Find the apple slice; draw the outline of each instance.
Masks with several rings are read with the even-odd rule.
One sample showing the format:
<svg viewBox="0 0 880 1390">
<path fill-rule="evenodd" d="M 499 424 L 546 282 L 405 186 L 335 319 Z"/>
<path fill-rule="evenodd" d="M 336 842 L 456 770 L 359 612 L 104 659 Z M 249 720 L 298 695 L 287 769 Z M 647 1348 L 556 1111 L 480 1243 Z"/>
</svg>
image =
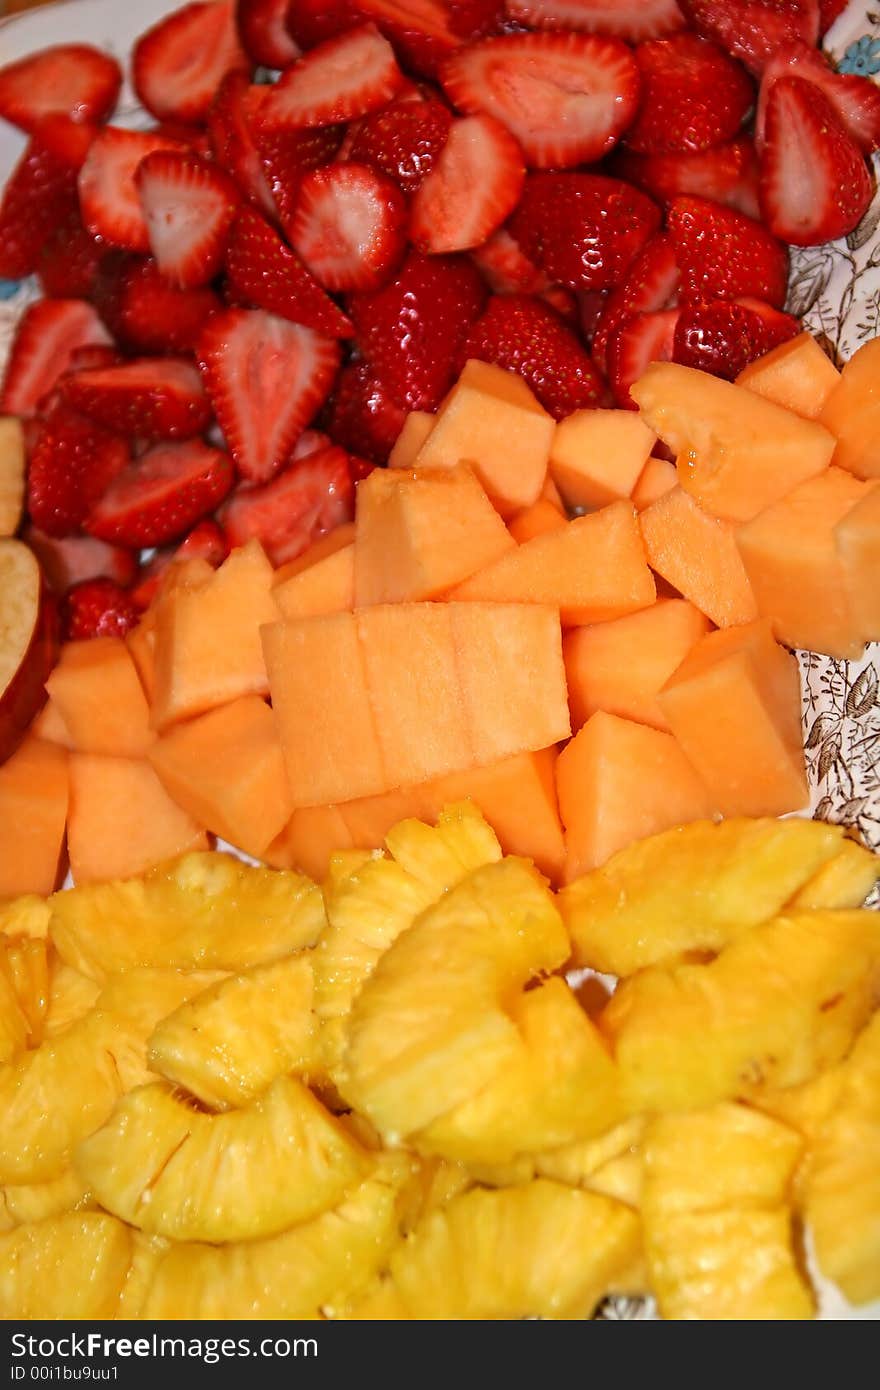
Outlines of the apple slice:
<svg viewBox="0 0 880 1390">
<path fill-rule="evenodd" d="M 17 532 L 23 513 L 25 486 L 25 452 L 23 428 L 20 419 L 15 416 L 1 416 L 0 421 L 0 537 L 12 536 Z"/>
<path fill-rule="evenodd" d="M 19 540 L 0 538 L 0 763 L 4 762 L 14 751 L 46 699 L 45 682 L 55 663 L 58 644 L 58 622 L 55 604 L 44 587 L 39 563 L 29 548 Z"/>
</svg>

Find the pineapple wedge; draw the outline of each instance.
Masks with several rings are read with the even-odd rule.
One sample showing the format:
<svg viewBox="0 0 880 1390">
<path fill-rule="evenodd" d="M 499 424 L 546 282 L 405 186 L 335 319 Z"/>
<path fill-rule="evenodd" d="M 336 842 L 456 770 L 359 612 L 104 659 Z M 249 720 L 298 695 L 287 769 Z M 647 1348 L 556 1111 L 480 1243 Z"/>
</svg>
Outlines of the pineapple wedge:
<svg viewBox="0 0 880 1390">
<path fill-rule="evenodd" d="M 222 1110 L 244 1105 L 265 1090 L 276 1077 L 292 1072 L 308 1075 L 320 1071 L 312 1002 L 313 974 L 310 955 L 290 956 L 225 979 L 162 1019 L 147 1042 L 147 1061 L 151 1069 L 213 1109 Z"/>
<path fill-rule="evenodd" d="M 444 808 L 437 819 L 436 828 L 415 819 L 406 819 L 394 826 L 386 836 L 385 843 L 394 860 L 415 879 L 424 885 L 433 901 L 460 882 L 476 869 L 501 860 L 502 852 L 495 833 L 472 802 L 462 802 Z"/>
<path fill-rule="evenodd" d="M 56 956 L 51 962 L 49 974 L 49 994 L 44 1026 L 45 1038 L 52 1039 L 88 1014 L 93 1007 L 100 992 L 100 985 L 94 980 L 60 961 Z"/>
<path fill-rule="evenodd" d="M 617 1159 L 638 1152 L 644 1132 L 646 1122 L 643 1117 L 633 1116 L 622 1121 L 602 1135 L 595 1138 L 580 1141 L 537 1155 L 535 1162 L 536 1174 L 575 1187 L 589 1185 L 591 1178 L 607 1164 Z"/>
<path fill-rule="evenodd" d="M 241 971 L 314 944 L 325 922 L 320 889 L 298 873 L 252 867 L 229 855 L 213 852 L 196 852 L 151 870 L 140 878 L 79 887 L 53 895 L 50 935 L 64 962 L 100 981 L 113 972 L 140 966 L 229 971 Z"/>
<path fill-rule="evenodd" d="M 142 1310 L 165 1255 L 172 1247 L 172 1243 L 159 1236 L 148 1235 L 138 1229 L 131 1229 L 131 1258 L 117 1306 L 116 1313 L 117 1320 L 139 1320 L 142 1316 Z"/>
<path fill-rule="evenodd" d="M 6 941 L 4 972 L 11 982 L 21 1009 L 27 1021 L 27 1046 L 35 1047 L 42 1041 L 49 996 L 49 971 L 47 943 L 45 939 L 20 936 Z"/>
<path fill-rule="evenodd" d="M 569 942 L 551 895 L 533 865 L 512 857 L 474 871 L 427 911 L 389 947 L 356 997 L 347 1024 L 343 1095 L 373 1121 L 387 1143 L 416 1132 L 476 1093 L 505 1068 L 519 1065 L 524 1045 L 505 1009 L 531 978 L 558 968 L 569 956 Z"/>
<path fill-rule="evenodd" d="M 24 1185 L 8 1185 L 0 1189 L 0 1229 L 8 1230 L 20 1225 L 43 1220 L 92 1206 L 88 1189 L 72 1166 L 64 1170 L 58 1177 L 43 1183 Z"/>
<path fill-rule="evenodd" d="M 786 906 L 786 910 L 800 909 L 855 908 L 862 906 L 880 876 L 880 857 L 852 839 L 844 839 L 838 853 L 824 864 L 802 886 Z"/>
<path fill-rule="evenodd" d="M 196 1111 L 157 1082 L 126 1094 L 102 1128 L 80 1143 L 75 1155 L 76 1168 L 103 1207 L 142 1230 L 182 1241 L 236 1241 L 268 1236 L 329 1209 L 370 1168 L 370 1157 L 297 1079 L 283 1076 L 247 1108 L 213 1116 Z"/>
<path fill-rule="evenodd" d="M 604 865 L 563 889 L 559 896 L 560 909 L 572 938 L 575 963 L 623 978 L 652 965 L 670 964 L 690 952 L 716 952 L 753 926 L 776 915 L 804 883 L 841 850 L 842 828 L 808 820 L 730 819 L 717 824 L 707 821 L 695 822 L 637 842 L 617 853 Z"/>
<path fill-rule="evenodd" d="M 766 1086 L 774 1089 L 801 1084 L 845 1055 L 870 1012 L 880 976 L 880 915 L 866 910 L 798 912 L 755 927 L 709 963 L 647 969 L 621 983 L 600 1017 L 600 1025 L 613 1042 L 630 1113 L 688 1109 L 735 1097 L 759 1096 Z"/>
<path fill-rule="evenodd" d="M 33 894 L 26 894 L 0 903 L 0 931 L 8 939 L 22 937 L 30 939 L 45 939 L 48 934 L 51 910 L 47 899 Z"/>
<path fill-rule="evenodd" d="M 29 1038 L 30 1028 L 29 1021 L 23 1009 L 13 982 L 6 958 L 4 945 L 0 942 L 0 1063 L 6 1063 L 11 1061 L 25 1050 Z"/>
<path fill-rule="evenodd" d="M 113 1318 L 131 1260 L 131 1234 L 125 1224 L 102 1212 L 72 1213 L 26 1225 L 0 1236 L 0 1307 L 6 1320 L 93 1320 Z"/>
<path fill-rule="evenodd" d="M 123 1092 L 156 1080 L 147 1058 L 147 1040 L 159 1022 L 226 976 L 218 972 L 204 971 L 183 972 L 167 968 L 144 967 L 130 970 L 109 976 L 96 999 L 97 1009 L 118 1020 L 118 1038 L 113 1050 Z"/>
</svg>

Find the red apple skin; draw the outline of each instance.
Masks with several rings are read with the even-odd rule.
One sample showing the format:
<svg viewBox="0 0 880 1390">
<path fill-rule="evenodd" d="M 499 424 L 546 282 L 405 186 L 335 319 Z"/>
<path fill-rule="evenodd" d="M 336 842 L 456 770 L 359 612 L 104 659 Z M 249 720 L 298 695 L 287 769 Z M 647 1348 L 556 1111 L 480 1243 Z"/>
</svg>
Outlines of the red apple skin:
<svg viewBox="0 0 880 1390">
<path fill-rule="evenodd" d="M 24 657 L 10 683 L 0 695 L 0 764 L 6 761 L 16 750 L 34 719 L 48 699 L 45 683 L 56 663 L 59 649 L 60 629 L 57 604 L 44 583 L 41 589 L 39 609 L 31 640 Z"/>
</svg>

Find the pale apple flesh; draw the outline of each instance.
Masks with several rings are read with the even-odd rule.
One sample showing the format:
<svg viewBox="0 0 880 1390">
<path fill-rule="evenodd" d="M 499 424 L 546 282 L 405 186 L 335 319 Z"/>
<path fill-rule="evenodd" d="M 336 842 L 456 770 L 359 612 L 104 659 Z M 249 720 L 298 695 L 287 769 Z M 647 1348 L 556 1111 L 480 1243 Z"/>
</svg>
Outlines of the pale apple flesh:
<svg viewBox="0 0 880 1390">
<path fill-rule="evenodd" d="M 25 488 L 25 451 L 23 427 L 19 417 L 3 415 L 0 419 L 0 537 L 13 536 L 18 530 L 23 515 Z"/>
<path fill-rule="evenodd" d="M 58 622 L 55 604 L 44 588 L 39 562 L 27 546 L 15 539 L 1 539 L 0 544 L 0 763 L 6 760 L 15 750 L 46 699 L 45 682 L 55 663 L 58 645 Z"/>
</svg>

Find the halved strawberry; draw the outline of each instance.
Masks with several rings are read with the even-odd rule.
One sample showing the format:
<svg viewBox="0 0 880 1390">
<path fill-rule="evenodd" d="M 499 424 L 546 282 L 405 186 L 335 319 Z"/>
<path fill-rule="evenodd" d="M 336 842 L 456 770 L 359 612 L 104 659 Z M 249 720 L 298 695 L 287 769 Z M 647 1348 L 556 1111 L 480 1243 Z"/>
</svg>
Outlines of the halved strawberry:
<svg viewBox="0 0 880 1390">
<path fill-rule="evenodd" d="M 468 113 L 486 112 L 502 122 L 518 140 L 528 164 L 535 168 L 564 167 L 598 160 L 612 148 L 635 116 L 639 97 L 639 74 L 631 51 L 619 38 L 544 32 L 493 37 L 459 50 L 442 66 L 441 79 L 445 92 L 455 106 Z"/>
<path fill-rule="evenodd" d="M 733 56 L 739 58 L 754 74 L 760 74 L 766 64 L 782 46 L 798 40 L 815 47 L 819 32 L 819 0 L 677 0 L 692 28 L 705 37 L 715 40 Z"/>
<path fill-rule="evenodd" d="M 76 584 L 66 594 L 61 605 L 61 617 L 62 635 L 65 641 L 75 641 L 107 636 L 123 637 L 138 623 L 140 615 L 128 592 L 111 579 L 99 577 Z"/>
<path fill-rule="evenodd" d="M 363 24 L 317 46 L 285 71 L 277 84 L 268 90 L 261 109 L 261 118 L 267 127 L 323 126 L 350 120 L 382 107 L 392 99 L 405 80 L 391 46 L 373 24 Z"/>
<path fill-rule="evenodd" d="M 712 304 L 692 306 L 682 310 L 675 327 L 673 359 L 678 363 L 705 371 L 731 381 L 751 362 L 803 331 L 799 320 L 770 306 L 751 299 L 742 299 L 737 301 L 718 301 Z"/>
<path fill-rule="evenodd" d="M 286 21 L 288 30 L 297 44 L 304 49 L 310 49 L 355 27 L 362 22 L 362 14 L 353 0 L 290 0 Z"/>
<path fill-rule="evenodd" d="M 425 77 L 435 78 L 444 59 L 462 43 L 462 37 L 453 29 L 448 5 L 438 0 L 357 0 L 357 10 L 372 20 L 393 45 L 401 60 L 409 69 Z"/>
<path fill-rule="evenodd" d="M 374 464 L 384 464 L 403 427 L 408 412 L 398 404 L 384 384 L 375 376 L 367 363 L 360 361 L 351 363 L 342 369 L 337 379 L 326 419 L 326 426 L 333 441 L 350 452 L 356 451 Z"/>
<path fill-rule="evenodd" d="M 204 126 L 171 120 L 163 120 L 148 128 L 148 132 L 165 138 L 181 148 L 189 151 L 200 158 L 211 160 L 213 156 L 213 150 L 210 138 Z"/>
<path fill-rule="evenodd" d="M 33 132 L 45 116 L 62 115 L 78 122 L 101 122 L 110 114 L 116 104 L 122 80 L 119 64 L 109 55 L 87 44 L 64 44 L 45 48 L 0 69 L 0 116 L 28 132 Z"/>
<path fill-rule="evenodd" d="M 681 195 L 694 195 L 730 206 L 754 218 L 760 218 L 758 195 L 758 159 L 751 137 L 743 134 L 736 139 L 703 151 L 681 154 L 642 155 L 621 147 L 614 155 L 613 168 L 615 174 L 643 189 L 658 201 L 666 203 Z"/>
<path fill-rule="evenodd" d="M 210 422 L 211 410 L 199 373 L 193 364 L 184 359 L 162 358 L 141 358 L 108 368 L 80 372 L 65 379 L 63 391 L 65 399 L 74 407 L 106 427 L 131 438 L 166 439 L 187 438 L 200 434 Z"/>
<path fill-rule="evenodd" d="M 131 600 L 139 610 L 144 610 L 149 607 L 162 585 L 163 577 L 169 565 L 178 561 L 195 558 L 203 559 L 216 569 L 229 554 L 229 542 L 221 527 L 212 519 L 202 519 L 178 545 L 159 549 L 141 569 L 136 586 L 131 589 Z"/>
<path fill-rule="evenodd" d="M 185 151 L 161 150 L 148 155 L 136 169 L 135 182 L 148 232 L 150 248 L 160 270 L 169 281 L 180 288 L 191 288 L 205 284 L 216 276 L 222 265 L 231 227 L 241 200 L 234 181 L 218 167 Z"/>
<path fill-rule="evenodd" d="M 530 258 L 545 271 L 552 280 L 576 290 L 610 288 L 619 283 L 637 254 L 660 225 L 660 209 L 641 191 L 624 182 L 603 175 L 541 172 L 528 178 L 520 204 L 510 221 L 510 231 Z"/>
<path fill-rule="evenodd" d="M 407 194 L 412 194 L 435 165 L 449 134 L 452 117 L 447 107 L 439 100 L 415 101 L 397 101 L 384 109 L 363 118 L 359 123 L 348 145 L 347 158 L 355 162 L 368 165 L 390 178 Z"/>
<path fill-rule="evenodd" d="M 710 302 L 717 299 L 734 299 L 745 295 L 766 301 L 775 307 L 782 307 L 786 297 L 788 276 L 788 251 L 763 224 L 730 208 L 695 196 L 674 199 L 668 210 L 667 225 L 681 275 L 681 296 L 685 302 Z"/>
<path fill-rule="evenodd" d="M 149 251 L 149 234 L 135 180 L 135 174 L 142 160 L 155 151 L 179 151 L 180 145 L 164 137 L 107 125 L 93 140 L 79 175 L 78 185 L 81 211 L 84 224 L 93 235 L 101 237 L 110 246 L 145 252 Z"/>
<path fill-rule="evenodd" d="M 507 229 L 502 227 L 481 246 L 473 248 L 470 254 L 472 259 L 481 271 L 488 286 L 495 293 L 540 293 L 550 288 L 552 282 L 526 255 Z"/>
<path fill-rule="evenodd" d="M 45 243 L 40 254 L 37 270 L 44 296 L 57 298 L 89 298 L 93 291 L 101 263 L 107 253 L 103 243 L 92 235 L 82 223 L 77 207 L 64 220 L 57 224 Z"/>
<path fill-rule="evenodd" d="M 664 154 L 703 150 L 722 143 L 736 134 L 753 104 L 754 86 L 742 66 L 717 45 L 694 34 L 682 33 L 664 39 L 645 42 L 634 51 L 641 80 L 641 96 L 637 117 L 626 133 L 626 143 L 632 149 L 645 154 Z"/>
<path fill-rule="evenodd" d="M 533 28 L 569 29 L 613 35 L 634 43 L 667 35 L 684 28 L 685 19 L 675 0 L 506 0 L 505 9 L 509 18 Z"/>
<path fill-rule="evenodd" d="M 759 149 L 764 142 L 767 101 L 774 82 L 781 77 L 793 76 L 807 80 L 820 89 L 834 110 L 840 124 L 863 152 L 870 153 L 880 146 L 880 87 L 868 77 L 836 71 L 821 52 L 802 43 L 790 45 L 776 53 L 766 65 L 762 79 L 755 122 L 755 139 Z"/>
<path fill-rule="evenodd" d="M 604 386 L 588 354 L 575 335 L 551 308 L 539 300 L 527 295 L 492 296 L 484 313 L 471 328 L 460 351 L 457 364 L 459 368 L 470 358 L 476 358 L 519 373 L 526 381 L 545 408 L 558 420 L 578 409 L 598 406 L 603 402 Z"/>
<path fill-rule="evenodd" d="M 622 408 L 637 410 L 629 389 L 643 374 L 649 363 L 657 361 L 672 361 L 676 326 L 681 310 L 674 308 L 658 312 L 637 314 L 624 320 L 611 334 L 608 345 L 608 377 L 616 404 Z"/>
<path fill-rule="evenodd" d="M 257 486 L 241 485 L 229 497 L 218 514 L 231 546 L 241 546 L 254 537 L 260 541 L 272 564 L 277 566 L 297 557 L 319 538 L 339 525 L 352 520 L 354 513 L 354 489 L 347 452 L 331 445 L 287 465 L 272 481 Z"/>
<path fill-rule="evenodd" d="M 435 254 L 461 251 L 480 245 L 498 229 L 517 205 L 524 185 L 525 171 L 522 153 L 517 142 L 504 125 L 487 114 L 453 120 L 447 140 L 434 166 L 413 196 L 410 223 L 410 240 L 417 249 Z"/>
<path fill-rule="evenodd" d="M 232 462 L 226 453 L 196 439 L 178 444 L 162 444 L 148 451 L 115 478 L 89 513 L 84 527 L 90 534 L 106 541 L 137 549 L 166 543 L 183 534 L 218 505 L 228 493 L 234 481 Z"/>
<path fill-rule="evenodd" d="M 133 86 L 143 105 L 159 120 L 170 119 L 186 122 L 198 122 L 205 117 L 223 78 L 231 71 L 249 71 L 249 61 L 239 42 L 232 0 L 207 0 L 207 2 L 184 5 L 143 33 L 134 46 L 131 59 Z"/>
<path fill-rule="evenodd" d="M 130 462 L 130 452 L 126 441 L 63 403 L 54 408 L 43 423 L 29 456 L 27 502 L 29 515 L 34 525 L 52 537 L 67 536 L 79 530 L 92 508 L 110 484 Z"/>
<path fill-rule="evenodd" d="M 39 403 L 68 369 L 72 353 L 82 346 L 111 344 L 110 335 L 92 305 L 78 299 L 64 300 L 43 299 L 29 306 L 20 319 L 7 364 L 0 399 L 0 409 L 5 413 L 27 416 L 33 414 Z"/>
<path fill-rule="evenodd" d="M 312 171 L 303 178 L 297 193 L 287 231 L 291 244 L 320 284 L 332 291 L 366 290 L 382 284 L 400 260 L 406 243 L 407 205 L 398 187 L 387 178 L 365 165 L 344 162 Z"/>
<path fill-rule="evenodd" d="M 161 274 L 154 260 L 117 254 L 102 265 L 94 286 L 95 304 L 114 336 L 126 347 L 140 353 L 153 354 L 163 353 L 180 354 L 194 351 L 200 334 L 208 317 L 222 306 L 214 290 L 206 286 L 184 290 L 169 283 Z"/>
<path fill-rule="evenodd" d="M 448 12 L 450 29 L 458 36 L 467 40 L 485 36 L 494 32 L 499 32 L 505 21 L 505 7 L 504 0 L 447 0 L 445 7 Z"/>
<path fill-rule="evenodd" d="M 799 77 L 778 78 L 771 88 L 766 109 L 765 143 L 760 158 L 760 200 L 766 224 L 774 234 L 794 245 L 817 245 L 846 235 L 858 224 L 870 205 L 874 189 L 863 155 L 837 120 L 833 108 L 820 89 Z"/>
<path fill-rule="evenodd" d="M 0 205 L 0 277 L 20 279 L 36 270 L 44 246 L 59 227 L 78 215 L 77 177 L 95 133 L 95 127 L 75 123 L 62 116 L 49 116 L 41 122 L 7 181 Z"/>
<path fill-rule="evenodd" d="M 121 355 L 114 346 L 94 344 L 78 347 L 71 353 L 67 369 L 65 374 L 117 365 L 122 359 Z"/>
<path fill-rule="evenodd" d="M 267 128 L 261 124 L 258 107 L 251 120 L 254 141 L 263 172 L 263 181 L 270 193 L 267 213 L 273 220 L 280 219 L 282 226 L 287 228 L 292 217 L 300 185 L 305 175 L 313 170 L 328 165 L 338 153 L 344 127 L 337 125 L 317 128 L 289 129 L 283 127 Z"/>
<path fill-rule="evenodd" d="M 228 287 L 236 302 L 262 309 L 311 328 L 330 337 L 349 337 L 354 331 L 351 322 L 320 286 L 296 255 L 258 212 L 250 207 L 241 210 L 234 224 L 226 256 Z"/>
<path fill-rule="evenodd" d="M 288 460 L 297 439 L 329 395 L 340 362 L 338 344 L 312 330 L 263 311 L 229 309 L 215 315 L 206 326 L 199 345 L 199 363 L 211 402 L 229 449 L 242 476 L 261 483 L 273 476 Z"/>
<path fill-rule="evenodd" d="M 818 0 L 820 16 L 820 36 L 824 36 L 848 6 L 849 0 Z"/>
<path fill-rule="evenodd" d="M 583 339 L 588 347 L 592 345 L 611 292 L 607 291 L 584 291 L 576 296 L 577 310 L 577 319 Z M 593 352 L 594 360 L 599 364 Z"/>
<path fill-rule="evenodd" d="M 76 583 L 99 577 L 107 577 L 124 588 L 131 584 L 137 572 L 137 560 L 130 550 L 107 543 L 85 535 L 54 537 L 31 525 L 24 531 L 23 538 L 38 557 L 44 575 L 50 587 L 57 593 L 63 593 Z"/>
<path fill-rule="evenodd" d="M 231 72 L 221 83 L 207 117 L 207 128 L 215 161 L 231 175 L 243 197 L 253 202 L 271 216 L 275 216 L 276 209 L 257 146 L 253 124 L 266 94 L 266 87 L 251 84 L 243 72 Z"/>
<path fill-rule="evenodd" d="M 610 337 L 625 320 L 637 314 L 652 313 L 676 306 L 680 275 L 672 243 L 668 235 L 661 232 L 652 237 L 634 260 L 622 282 L 611 292 L 600 312 L 593 336 L 592 347 L 593 358 L 603 372 L 608 373 L 607 347 Z"/>
<path fill-rule="evenodd" d="M 290 0 L 236 0 L 235 12 L 239 38 L 253 65 L 262 65 L 271 69 L 283 69 L 300 56 L 301 49 L 292 37 L 286 23 Z"/>
</svg>

